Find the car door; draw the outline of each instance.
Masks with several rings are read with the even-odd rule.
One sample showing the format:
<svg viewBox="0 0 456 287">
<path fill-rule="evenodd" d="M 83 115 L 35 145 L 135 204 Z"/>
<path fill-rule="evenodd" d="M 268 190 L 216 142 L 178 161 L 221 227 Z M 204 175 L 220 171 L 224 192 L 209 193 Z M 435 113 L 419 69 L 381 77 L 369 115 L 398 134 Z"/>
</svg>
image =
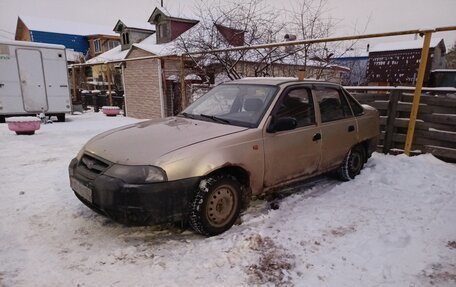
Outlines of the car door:
<svg viewBox="0 0 456 287">
<path fill-rule="evenodd" d="M 268 131 L 268 126 L 263 130 L 264 139 L 265 161 L 265 187 L 273 186 L 305 175 L 309 175 L 314 173 L 318 170 L 321 154 L 320 130 L 316 123 L 315 110 L 310 87 L 302 86 L 294 86 L 285 90 L 280 97 L 271 114 L 272 118 L 271 124 L 281 118 L 288 117 L 296 118 L 297 124 L 296 128 L 290 130 L 275 132 Z"/>
<path fill-rule="evenodd" d="M 319 111 L 319 119 L 321 130 L 321 142 L 322 156 L 320 170 L 327 170 L 339 166 L 350 149 L 353 146 L 358 142 L 358 129 L 356 120 L 349 106 L 345 97 L 342 92 L 338 87 L 321 85 L 313 85 L 312 92 Z"/>
</svg>

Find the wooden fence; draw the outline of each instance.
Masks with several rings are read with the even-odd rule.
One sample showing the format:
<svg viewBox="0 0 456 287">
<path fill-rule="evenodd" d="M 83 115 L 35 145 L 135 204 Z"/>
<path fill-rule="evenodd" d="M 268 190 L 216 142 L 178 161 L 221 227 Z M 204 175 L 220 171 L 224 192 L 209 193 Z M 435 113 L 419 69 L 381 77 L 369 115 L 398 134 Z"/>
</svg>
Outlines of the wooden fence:
<svg viewBox="0 0 456 287">
<path fill-rule="evenodd" d="M 456 89 L 452 88 L 447 89 L 433 88 L 423 88 L 415 130 L 412 148 L 412 154 L 431 153 L 438 157 L 451 162 L 456 162 Z M 360 103 L 370 105 L 378 109 L 380 113 L 380 125 L 381 133 L 378 150 L 384 153 L 393 153 L 395 154 L 403 152 L 412 104 L 414 88 L 404 87 L 347 87 L 346 88 Z"/>
</svg>

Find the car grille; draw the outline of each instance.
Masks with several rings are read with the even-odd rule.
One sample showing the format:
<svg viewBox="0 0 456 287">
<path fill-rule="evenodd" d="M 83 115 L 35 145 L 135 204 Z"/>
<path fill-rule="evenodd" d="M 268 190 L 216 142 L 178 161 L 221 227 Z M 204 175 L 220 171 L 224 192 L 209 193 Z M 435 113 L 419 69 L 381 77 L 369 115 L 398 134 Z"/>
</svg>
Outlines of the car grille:
<svg viewBox="0 0 456 287">
<path fill-rule="evenodd" d="M 78 167 L 79 171 L 88 178 L 93 179 L 98 175 L 104 172 L 110 165 L 110 163 L 97 158 L 90 155 L 84 154 L 80 161 L 79 160 Z"/>
</svg>

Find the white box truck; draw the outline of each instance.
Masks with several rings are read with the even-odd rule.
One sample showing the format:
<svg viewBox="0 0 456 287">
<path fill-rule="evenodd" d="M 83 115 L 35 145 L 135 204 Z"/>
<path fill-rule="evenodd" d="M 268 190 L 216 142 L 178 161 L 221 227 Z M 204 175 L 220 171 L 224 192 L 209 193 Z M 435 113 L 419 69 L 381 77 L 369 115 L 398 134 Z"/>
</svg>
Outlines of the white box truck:
<svg viewBox="0 0 456 287">
<path fill-rule="evenodd" d="M 5 122 L 5 117 L 20 115 L 35 115 L 43 112 L 49 116 L 57 116 L 59 121 L 65 121 L 65 114 L 71 112 L 71 101 L 69 85 L 65 47 L 61 45 L 48 44 L 18 41 L 10 41 L 0 40 L 0 122 Z"/>
</svg>

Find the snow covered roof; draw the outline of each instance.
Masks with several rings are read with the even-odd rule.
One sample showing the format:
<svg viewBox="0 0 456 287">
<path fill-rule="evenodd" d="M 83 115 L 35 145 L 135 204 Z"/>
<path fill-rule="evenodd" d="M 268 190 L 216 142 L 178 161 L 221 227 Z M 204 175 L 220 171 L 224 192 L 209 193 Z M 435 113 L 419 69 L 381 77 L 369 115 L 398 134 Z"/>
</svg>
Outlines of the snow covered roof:
<svg viewBox="0 0 456 287">
<path fill-rule="evenodd" d="M 154 34 L 146 38 L 142 41 L 138 43 L 133 44 L 132 46 L 139 48 L 155 55 L 163 55 L 172 54 L 175 50 L 175 43 L 174 41 L 166 43 L 161 44 L 157 44 L 156 41 L 156 35 Z"/>
<path fill-rule="evenodd" d="M 178 8 L 174 7 L 166 6 L 168 7 L 155 7 L 148 21 L 153 23 L 154 17 L 154 16 L 158 14 L 162 14 L 169 18 L 192 22 L 198 22 L 198 20 L 195 20 L 196 16 L 188 9 L 181 9 L 179 6 Z"/>
<path fill-rule="evenodd" d="M 114 30 L 119 31 L 121 30 L 118 28 L 119 24 L 122 24 L 128 28 L 139 29 L 146 30 L 155 31 L 155 26 L 151 24 L 148 22 L 137 21 L 126 19 L 128 20 L 123 19 L 119 19 L 114 28 Z"/>
<path fill-rule="evenodd" d="M 80 52 L 74 51 L 74 49 L 65 49 L 66 57 L 67 61 L 70 62 L 78 62 L 82 59 L 84 59 L 84 54 Z"/>
<path fill-rule="evenodd" d="M 385 43 L 381 43 L 374 46 L 370 51 L 371 52 L 395 51 L 401 50 L 405 50 L 422 49 L 424 40 L 420 38 L 420 39 L 409 41 L 393 42 Z M 433 38 L 432 40 L 431 38 L 430 48 L 434 48 L 440 44 L 440 42 L 443 42 L 443 38 Z"/>
<path fill-rule="evenodd" d="M 100 34 L 101 35 L 108 35 L 117 36 L 117 34 L 113 31 L 111 27 L 107 26 L 68 21 L 66 20 L 60 20 L 20 15 L 19 17 L 29 30 L 50 32 L 57 33 L 77 35 L 83 35 L 83 36 Z"/>
<path fill-rule="evenodd" d="M 129 50 L 127 50 L 121 51 L 121 45 L 119 45 L 114 48 L 103 53 L 87 61 L 88 65 L 89 64 L 101 63 L 109 61 L 121 60 L 125 59 L 126 55 L 127 55 Z"/>
<path fill-rule="evenodd" d="M 341 52 L 339 57 L 338 57 L 339 59 L 348 58 L 355 58 L 368 57 L 368 53 L 366 50 L 366 48 L 350 48 L 345 51 Z"/>
</svg>

